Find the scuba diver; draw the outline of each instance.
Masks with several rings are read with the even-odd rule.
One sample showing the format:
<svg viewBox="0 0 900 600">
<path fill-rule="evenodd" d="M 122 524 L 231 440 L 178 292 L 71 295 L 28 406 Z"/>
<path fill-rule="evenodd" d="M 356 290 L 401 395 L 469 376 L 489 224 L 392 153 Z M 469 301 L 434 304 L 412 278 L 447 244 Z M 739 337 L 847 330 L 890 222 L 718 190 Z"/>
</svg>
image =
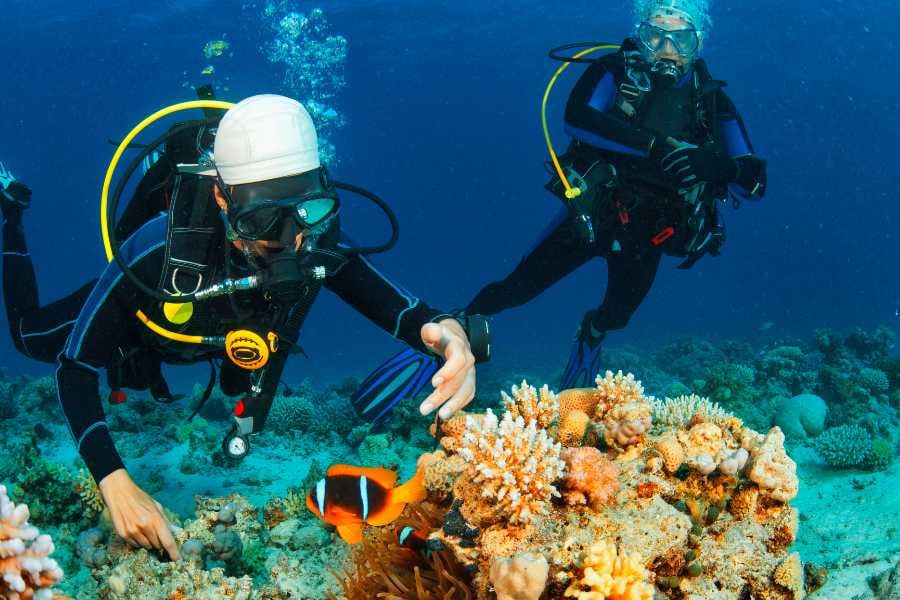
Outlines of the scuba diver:
<svg viewBox="0 0 900 600">
<path fill-rule="evenodd" d="M 507 277 L 480 290 L 466 308 L 468 313 L 490 315 L 529 301 L 592 258 L 603 257 L 608 264 L 608 282 L 602 304 L 583 315 L 559 389 L 590 386 L 600 370 L 601 346 L 607 332 L 624 328 L 652 286 L 663 253 L 684 258 L 678 268 L 687 269 L 706 254 L 718 255 L 725 238 L 718 202 L 730 197 L 736 207 L 742 200 L 762 198 L 766 185 L 766 163 L 754 153 L 740 114 L 723 90 L 725 83 L 712 78 L 704 60 L 698 57 L 710 22 L 698 0 L 638 0 L 636 36 L 625 39 L 617 52 L 592 60 L 570 94 L 565 111 L 565 131 L 573 139 L 566 153 L 558 159 L 564 179 L 556 174 L 546 187 L 566 204 L 540 240 Z"/>
<path fill-rule="evenodd" d="M 419 409 L 447 419 L 475 396 L 475 359 L 486 360 L 484 320 L 438 311 L 383 276 L 364 256 L 390 247 L 398 236 L 395 217 L 381 200 L 366 190 L 330 179 L 319 161 L 317 135 L 311 118 L 300 102 L 281 96 L 259 94 L 234 105 L 213 102 L 228 110 L 217 118 L 178 125 L 142 151 L 106 205 L 108 188 L 104 186 L 104 241 L 110 262 L 98 279 L 52 305 L 40 306 L 34 272 L 24 237 L 21 216 L 30 203 L 31 191 L 0 165 L 0 204 L 3 214 L 3 279 L 10 330 L 17 348 L 29 357 L 58 364 L 56 375 L 60 405 L 79 452 L 99 486 L 117 533 L 133 544 L 161 549 L 177 560 L 178 550 L 160 505 L 132 481 L 114 445 L 105 418 L 99 390 L 99 371 L 106 370 L 112 404 L 125 400 L 121 388 L 148 389 L 160 403 L 174 400 L 161 373 L 161 364 L 221 363 L 217 378 L 224 394 L 242 397 L 235 405 L 232 430 L 222 443 L 226 456 L 238 461 L 249 449 L 249 436 L 262 430 L 289 354 L 299 350 L 298 338 L 304 317 L 323 286 L 385 330 L 418 350 L 438 355 L 445 363 L 428 381 L 436 388 Z M 394 229 L 391 242 L 375 247 L 355 247 L 341 240 L 339 188 L 366 196 L 386 212 Z M 166 149 L 142 179 L 129 206 L 114 226 L 117 203 L 128 177 L 164 140 Z M 122 142 L 107 175 L 107 184 L 122 152 L 148 119 Z M 204 401 L 215 383 L 217 371 L 214 367 Z"/>
<path fill-rule="evenodd" d="M 566 153 L 557 159 L 547 135 L 555 172 L 546 187 L 565 204 L 539 241 L 506 278 L 483 287 L 464 310 L 468 314 L 490 315 L 526 303 L 594 257 L 604 257 L 608 266 L 608 282 L 602 304 L 583 315 L 559 389 L 590 386 L 600 370 L 601 346 L 607 332 L 624 328 L 651 288 L 663 253 L 685 258 L 678 268 L 689 268 L 705 254 L 718 255 L 725 238 L 718 202 L 730 196 L 735 207 L 743 200 L 763 197 L 766 185 L 766 164 L 753 150 L 740 114 L 723 90 L 725 83 L 712 78 L 704 60 L 698 57 L 710 22 L 701 0 L 637 0 L 637 31 L 620 45 L 572 44 L 550 52 L 552 58 L 568 63 L 589 63 L 569 96 L 565 112 L 565 128 L 572 141 Z M 415 362 L 424 373 L 438 365 L 432 358 L 406 349 L 383 364 L 366 379 L 351 399 L 361 416 L 376 422 L 383 418 L 383 410 L 403 399 L 388 392 L 413 378 L 406 366 Z M 592 47 L 573 58 L 559 56 L 558 50 Z M 596 58 L 580 58 L 604 47 L 619 51 Z M 404 395 L 414 395 L 415 388 L 404 388 Z"/>
</svg>

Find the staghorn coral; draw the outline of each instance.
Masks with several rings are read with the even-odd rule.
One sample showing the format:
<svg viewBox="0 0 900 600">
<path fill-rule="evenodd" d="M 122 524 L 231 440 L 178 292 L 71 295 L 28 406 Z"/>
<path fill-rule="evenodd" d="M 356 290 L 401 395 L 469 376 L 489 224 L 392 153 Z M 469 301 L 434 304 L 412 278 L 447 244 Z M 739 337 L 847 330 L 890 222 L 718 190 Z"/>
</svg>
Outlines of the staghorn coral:
<svg viewBox="0 0 900 600">
<path fill-rule="evenodd" d="M 620 487 L 617 477 L 618 470 L 614 463 L 605 455 L 596 448 L 586 447 L 582 448 L 568 448 L 562 452 L 561 456 L 566 465 L 566 474 L 560 485 L 563 490 L 563 495 L 567 504 L 572 505 L 589 505 L 593 511 L 601 511 L 605 505 L 613 502 Z"/>
<path fill-rule="evenodd" d="M 884 394 L 888 391 L 890 384 L 887 374 L 881 370 L 869 367 L 864 367 L 859 372 L 857 379 L 860 386 L 872 395 Z"/>
<path fill-rule="evenodd" d="M 489 408 L 483 420 L 469 419 L 459 453 L 469 464 L 467 469 L 475 483 L 482 486 L 482 495 L 496 502 L 498 508 L 512 523 L 527 522 L 533 515 L 545 513 L 550 497 L 558 497 L 559 493 L 553 483 L 563 475 L 565 463 L 560 459 L 561 445 L 553 442 L 544 429 L 538 429 L 534 420 L 526 425 L 521 417 L 514 419 L 508 411 L 500 422 Z"/>
<path fill-rule="evenodd" d="M 548 386 L 544 385 L 539 391 L 524 380 L 519 386 L 512 385 L 512 397 L 504 392 L 500 392 L 506 410 L 511 414 L 514 419 L 521 416 L 525 421 L 535 420 L 540 428 L 547 429 L 556 419 L 559 412 L 559 403 L 558 396 L 549 390 Z"/>
<path fill-rule="evenodd" d="M 626 555 L 619 552 L 615 545 L 608 542 L 602 541 L 592 545 L 578 562 L 579 574 L 565 591 L 565 597 L 572 597 L 578 600 L 653 600 L 654 588 L 648 581 L 650 574 L 644 566 L 641 556 L 636 553 Z"/>
<path fill-rule="evenodd" d="M 652 399 L 653 419 L 653 429 L 655 433 L 671 428 L 679 429 L 686 428 L 692 421 L 697 420 L 717 424 L 723 424 L 734 417 L 731 413 L 727 412 L 716 403 L 712 402 L 707 398 L 693 394 L 689 394 L 663 400 Z"/>
<path fill-rule="evenodd" d="M 105 503 L 98 487 L 90 473 L 87 469 L 80 469 L 75 479 L 74 488 L 75 492 L 79 495 L 83 507 L 90 519 L 99 515 L 106 509 Z"/>
<path fill-rule="evenodd" d="M 54 559 L 48 557 L 54 550 L 53 542 L 48 535 L 40 535 L 39 530 L 28 523 L 29 515 L 28 506 L 23 504 L 16 505 L 8 498 L 5 486 L 0 485 L 0 577 L 0 597 L 9 600 L 50 600 L 53 596 L 52 587 L 62 579 L 63 573 Z"/>
</svg>

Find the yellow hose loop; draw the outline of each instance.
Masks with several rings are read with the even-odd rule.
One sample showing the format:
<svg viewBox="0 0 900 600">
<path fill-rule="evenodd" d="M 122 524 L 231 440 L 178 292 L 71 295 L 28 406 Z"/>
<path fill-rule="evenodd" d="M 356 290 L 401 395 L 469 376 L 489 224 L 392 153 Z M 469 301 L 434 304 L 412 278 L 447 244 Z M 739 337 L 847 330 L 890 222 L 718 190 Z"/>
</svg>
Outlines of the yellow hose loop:
<svg viewBox="0 0 900 600">
<path fill-rule="evenodd" d="M 571 187 L 562 169 L 552 143 L 547 122 L 546 109 L 550 93 L 556 81 L 559 77 L 572 63 L 566 62 L 558 68 L 550 80 L 547 86 L 542 100 L 541 113 L 542 126 L 545 139 L 553 165 L 565 189 L 565 196 L 569 199 L 577 198 L 581 193 L 581 189 Z M 577 59 L 599 50 L 610 49 L 620 49 L 619 45 L 607 44 L 589 48 L 574 55 L 572 59 Z"/>
<path fill-rule="evenodd" d="M 122 155 L 136 136 L 148 126 L 163 117 L 179 111 L 200 108 L 222 109 L 229 110 L 235 103 L 211 100 L 196 100 L 175 104 L 157 111 L 143 120 L 122 140 L 113 156 L 107 169 L 102 188 L 100 213 L 102 241 L 108 262 L 113 260 L 113 253 L 109 235 L 109 225 L 107 217 L 107 211 L 109 190 L 114 172 Z"/>
<path fill-rule="evenodd" d="M 136 310 L 136 317 L 153 332 L 161 336 L 174 341 L 192 344 L 203 344 L 207 342 L 205 336 L 187 335 L 170 331 L 162 327 L 150 320 L 148 316 L 141 310 Z"/>
</svg>

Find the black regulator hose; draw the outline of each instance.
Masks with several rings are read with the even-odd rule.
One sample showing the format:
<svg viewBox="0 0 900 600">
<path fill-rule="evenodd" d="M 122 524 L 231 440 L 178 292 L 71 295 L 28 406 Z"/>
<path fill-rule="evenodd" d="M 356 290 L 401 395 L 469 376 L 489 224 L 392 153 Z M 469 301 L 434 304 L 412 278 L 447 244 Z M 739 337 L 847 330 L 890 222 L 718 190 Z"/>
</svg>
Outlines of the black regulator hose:
<svg viewBox="0 0 900 600">
<path fill-rule="evenodd" d="M 556 61 L 566 63 L 573 63 L 592 64 L 599 61 L 602 57 L 595 57 L 591 58 L 585 57 L 573 57 L 563 53 L 572 50 L 579 50 L 603 46 L 618 46 L 618 44 L 613 44 L 609 42 L 604 42 L 578 42 L 562 45 L 551 49 L 548 53 L 549 58 Z"/>
</svg>

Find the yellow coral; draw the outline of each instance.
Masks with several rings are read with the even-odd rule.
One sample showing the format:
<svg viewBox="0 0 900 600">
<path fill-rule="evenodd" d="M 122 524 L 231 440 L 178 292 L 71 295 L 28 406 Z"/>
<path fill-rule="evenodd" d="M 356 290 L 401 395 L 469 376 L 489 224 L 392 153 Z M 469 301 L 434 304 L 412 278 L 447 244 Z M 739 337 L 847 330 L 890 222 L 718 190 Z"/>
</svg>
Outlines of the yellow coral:
<svg viewBox="0 0 900 600">
<path fill-rule="evenodd" d="M 674 474 L 682 464 L 685 458 L 684 450 L 682 446 L 675 435 L 670 433 L 659 438 L 656 443 L 656 448 L 662 458 L 664 467 L 667 473 Z"/>
<path fill-rule="evenodd" d="M 560 459 L 561 445 L 553 442 L 545 430 L 537 427 L 535 421 L 531 421 L 526 425 L 521 417 L 515 418 L 507 411 L 500 422 L 489 408 L 482 419 L 468 418 L 466 433 L 463 438 L 458 453 L 468 462 L 467 473 L 474 482 L 480 484 L 482 496 L 495 500 L 497 507 L 513 523 L 528 522 L 534 515 L 546 513 L 551 496 L 558 498 L 559 494 L 553 483 L 564 475 L 564 462 Z"/>
<path fill-rule="evenodd" d="M 566 447 L 577 447 L 582 446 L 589 427 L 591 423 L 590 417 L 584 412 L 580 410 L 573 410 L 567 413 L 565 417 L 561 417 L 557 438 L 560 443 Z"/>
<path fill-rule="evenodd" d="M 105 504 L 99 489 L 90 473 L 85 469 L 81 469 L 76 477 L 75 486 L 75 491 L 79 494 L 82 504 L 86 511 L 91 517 L 101 514 L 105 509 Z"/>
<path fill-rule="evenodd" d="M 803 567 L 799 553 L 795 552 L 785 558 L 776 568 L 773 574 L 773 580 L 781 586 L 792 592 L 794 599 L 799 599 L 805 597 L 804 574 Z"/>
<path fill-rule="evenodd" d="M 521 416 L 525 421 L 536 420 L 538 427 L 546 429 L 555 421 L 559 411 L 559 405 L 558 396 L 549 390 L 548 386 L 544 385 L 539 391 L 524 380 L 519 386 L 512 385 L 512 397 L 504 392 L 500 392 L 505 408 L 515 418 Z"/>
<path fill-rule="evenodd" d="M 654 588 L 648 581 L 650 573 L 643 565 L 641 557 L 636 552 L 629 555 L 620 555 L 614 544 L 604 541 L 592 545 L 580 562 L 582 569 L 581 577 L 567 587 L 564 597 L 573 597 L 579 600 L 653 600 Z"/>
</svg>

